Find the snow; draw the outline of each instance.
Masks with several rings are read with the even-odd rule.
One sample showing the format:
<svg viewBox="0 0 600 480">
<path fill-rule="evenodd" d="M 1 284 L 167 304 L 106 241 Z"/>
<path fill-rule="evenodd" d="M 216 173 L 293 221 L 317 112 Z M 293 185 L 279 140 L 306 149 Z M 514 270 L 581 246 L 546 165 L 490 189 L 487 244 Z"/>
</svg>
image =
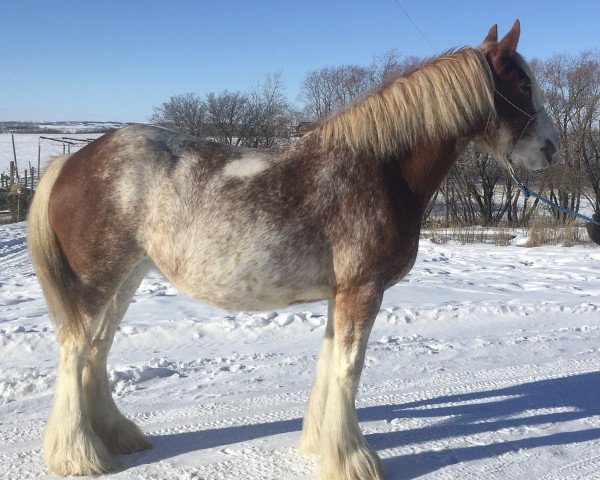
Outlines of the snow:
<svg viewBox="0 0 600 480">
<path fill-rule="evenodd" d="M 31 166 L 37 169 L 38 155 L 38 144 L 40 144 L 40 136 L 59 139 L 65 137 L 85 140 L 86 139 L 95 139 L 102 135 L 97 133 L 74 133 L 70 134 L 14 134 L 15 146 L 15 150 L 17 158 L 17 164 L 20 174 Z M 0 173 L 10 174 L 10 162 L 14 160 L 11 134 L 4 133 L 0 135 Z M 41 146 L 40 157 L 41 169 L 43 170 L 48 161 L 51 157 L 63 154 L 63 149 L 62 145 L 53 143 L 48 140 L 41 140 Z M 74 148 L 70 149 L 72 154 L 81 147 Z"/>
<path fill-rule="evenodd" d="M 600 309 L 595 300 L 600 296 L 600 250 L 580 245 L 572 248 L 437 244 L 422 239 L 417 264 L 405 280 L 388 290 L 370 339 L 357 406 L 361 425 L 368 441 L 379 452 L 390 479 L 597 479 L 600 463 Z M 121 457 L 123 469 L 106 477 L 118 479 L 309 479 L 317 460 L 300 456 L 295 450 L 300 436 L 302 414 L 315 367 L 315 354 L 324 331 L 326 304 L 321 302 L 268 313 L 230 312 L 208 307 L 184 297 L 155 272 L 145 278 L 115 339 L 109 362 L 110 382 L 118 405 L 153 439 L 155 449 Z M 0 227 L 0 471 L 3 478 L 45 478 L 41 449 L 44 427 L 51 403 L 57 357 L 54 332 L 26 252 L 25 223 Z"/>
</svg>

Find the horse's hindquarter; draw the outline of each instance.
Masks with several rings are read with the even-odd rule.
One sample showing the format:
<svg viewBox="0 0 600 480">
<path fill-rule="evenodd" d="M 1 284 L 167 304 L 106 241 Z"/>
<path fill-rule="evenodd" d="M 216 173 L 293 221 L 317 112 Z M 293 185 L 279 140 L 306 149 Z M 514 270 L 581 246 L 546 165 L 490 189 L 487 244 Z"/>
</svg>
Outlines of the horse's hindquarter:
<svg viewBox="0 0 600 480">
<path fill-rule="evenodd" d="M 333 294 L 331 249 L 323 233 L 306 218 L 298 199 L 291 167 L 285 160 L 267 152 L 223 147 L 199 142 L 194 150 L 175 151 L 177 159 L 174 164 L 158 163 L 159 170 L 171 169 L 168 175 L 160 177 L 160 189 L 148 192 L 146 200 L 146 218 L 139 236 L 144 248 L 155 264 L 177 288 L 196 299 L 227 308 L 246 310 L 258 310 L 279 307 L 295 303 L 330 298 Z"/>
</svg>

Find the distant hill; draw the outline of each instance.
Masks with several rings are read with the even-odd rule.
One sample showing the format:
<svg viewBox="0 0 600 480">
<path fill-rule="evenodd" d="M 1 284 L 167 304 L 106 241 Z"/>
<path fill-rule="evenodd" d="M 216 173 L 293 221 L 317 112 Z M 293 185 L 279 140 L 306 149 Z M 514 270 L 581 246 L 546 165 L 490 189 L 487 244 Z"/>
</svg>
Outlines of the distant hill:
<svg viewBox="0 0 600 480">
<path fill-rule="evenodd" d="M 113 122 L 77 121 L 53 122 L 19 122 L 9 121 L 7 122 L 0 122 L 0 133 L 19 133 L 42 134 L 82 134 L 103 133 L 132 124 L 133 123 Z"/>
</svg>

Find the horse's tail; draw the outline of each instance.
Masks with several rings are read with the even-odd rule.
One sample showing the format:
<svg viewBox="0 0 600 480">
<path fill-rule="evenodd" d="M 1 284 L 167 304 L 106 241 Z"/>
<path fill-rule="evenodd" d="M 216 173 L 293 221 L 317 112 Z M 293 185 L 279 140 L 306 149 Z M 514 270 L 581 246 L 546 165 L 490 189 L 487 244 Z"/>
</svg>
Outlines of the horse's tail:
<svg viewBox="0 0 600 480">
<path fill-rule="evenodd" d="M 76 280 L 62 253 L 60 246 L 49 221 L 49 201 L 52 188 L 70 154 L 56 157 L 47 167 L 35 193 L 28 215 L 28 248 L 31 261 L 47 302 L 48 308 L 56 326 L 61 335 L 68 335 L 83 332 L 83 317 L 78 305 L 75 286 Z"/>
</svg>

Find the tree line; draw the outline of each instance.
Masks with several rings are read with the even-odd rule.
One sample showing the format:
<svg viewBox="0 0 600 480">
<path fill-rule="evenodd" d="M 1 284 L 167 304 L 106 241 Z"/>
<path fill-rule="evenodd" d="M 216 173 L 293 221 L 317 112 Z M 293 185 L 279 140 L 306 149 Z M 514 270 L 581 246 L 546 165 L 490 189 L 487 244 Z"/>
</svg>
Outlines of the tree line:
<svg viewBox="0 0 600 480">
<path fill-rule="evenodd" d="M 208 92 L 203 98 L 194 93 L 188 93 L 172 96 L 170 100 L 155 108 L 150 122 L 192 135 L 210 138 L 226 144 L 258 148 L 269 148 L 277 146 L 283 141 L 288 141 L 289 133 L 297 119 L 297 112 L 284 95 L 281 74 L 268 75 L 265 81 L 246 92 Z"/>
<path fill-rule="evenodd" d="M 237 146 L 271 148 L 293 141 L 293 133 L 300 122 L 319 122 L 340 109 L 346 107 L 373 89 L 420 63 L 421 59 L 414 57 L 402 57 L 392 49 L 366 66 L 356 65 L 327 66 L 308 72 L 302 82 L 296 103 L 285 97 L 281 74 L 271 74 L 260 84 L 245 92 L 210 92 L 200 96 L 194 93 L 179 94 L 155 108 L 150 121 L 182 132 Z M 578 53 L 557 55 L 545 60 L 534 60 L 530 63 L 542 90 L 548 112 L 557 128 L 561 141 L 562 163 L 540 172 L 530 172 L 517 168 L 519 178 L 560 205 L 577 212 L 584 202 L 591 204 L 595 212 L 600 210 L 600 51 L 593 50 Z M 525 225 L 542 210 L 538 200 L 525 197 L 494 159 L 469 147 L 435 196 L 427 213 L 429 218 L 457 225 L 496 225 L 502 222 L 511 225 Z M 557 221 L 564 222 L 564 214 L 552 212 Z"/>
</svg>

